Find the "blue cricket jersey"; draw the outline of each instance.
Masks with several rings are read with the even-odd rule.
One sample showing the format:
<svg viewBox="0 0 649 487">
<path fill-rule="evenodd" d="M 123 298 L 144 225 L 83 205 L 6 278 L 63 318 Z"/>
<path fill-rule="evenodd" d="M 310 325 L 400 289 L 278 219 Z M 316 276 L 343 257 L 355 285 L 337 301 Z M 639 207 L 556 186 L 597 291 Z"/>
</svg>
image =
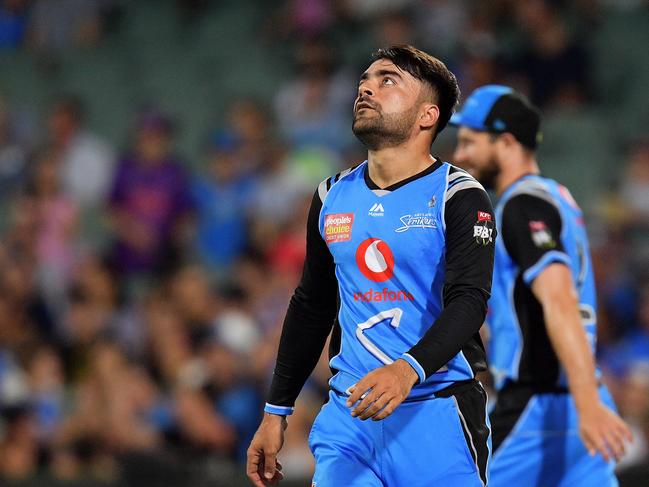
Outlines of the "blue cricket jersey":
<svg viewBox="0 0 649 487">
<path fill-rule="evenodd" d="M 379 189 L 369 178 L 366 162 L 321 182 L 314 198 L 307 230 L 307 256 L 303 277 L 291 301 L 285 322 L 271 391 L 266 411 L 290 415 L 296 397 L 316 362 L 329 331 L 333 328 L 330 348 L 331 388 L 341 395 L 372 370 L 402 358 L 418 373 L 419 379 L 408 399 L 428 397 L 456 382 L 472 379 L 477 371 L 485 369 L 485 354 L 478 332 L 483 320 L 490 286 L 494 242 L 496 234 L 493 213 L 487 194 L 479 183 L 467 173 L 447 163 L 437 161 L 423 172 L 389 188 Z"/>
<path fill-rule="evenodd" d="M 582 321 L 594 354 L 596 343 L 596 296 L 592 264 L 582 212 L 566 188 L 555 181 L 535 175 L 526 175 L 510 186 L 503 194 L 496 207 L 496 220 L 500 237 L 496 245 L 496 258 L 492 291 L 487 320 L 490 331 L 489 354 L 491 370 L 495 379 L 496 388 L 500 389 L 509 382 L 552 388 L 567 388 L 566 376 L 553 349 L 546 331 L 541 305 L 532 293 L 530 286 L 536 277 L 549 265 L 556 262 L 563 263 L 570 268 L 579 298 Z"/>
</svg>

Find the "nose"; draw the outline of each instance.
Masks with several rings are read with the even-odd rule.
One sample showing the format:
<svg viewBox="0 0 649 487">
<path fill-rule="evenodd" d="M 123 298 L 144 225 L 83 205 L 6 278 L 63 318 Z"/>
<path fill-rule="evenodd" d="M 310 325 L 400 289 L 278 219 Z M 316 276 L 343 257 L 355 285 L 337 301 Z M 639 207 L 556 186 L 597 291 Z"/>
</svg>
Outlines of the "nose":
<svg viewBox="0 0 649 487">
<path fill-rule="evenodd" d="M 364 96 L 368 97 L 372 97 L 374 93 L 373 92 L 371 88 L 366 81 L 363 84 L 359 86 L 358 93 L 358 97 L 360 98 Z"/>
</svg>

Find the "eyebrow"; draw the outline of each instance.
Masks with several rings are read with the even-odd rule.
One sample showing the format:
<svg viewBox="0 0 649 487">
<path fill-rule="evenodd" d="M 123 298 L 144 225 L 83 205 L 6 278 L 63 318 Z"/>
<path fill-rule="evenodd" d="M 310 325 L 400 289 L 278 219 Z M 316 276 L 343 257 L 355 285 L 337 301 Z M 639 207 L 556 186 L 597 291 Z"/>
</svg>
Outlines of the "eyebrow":
<svg viewBox="0 0 649 487">
<path fill-rule="evenodd" d="M 398 71 L 389 69 L 383 69 L 376 72 L 376 76 L 382 76 L 389 75 L 397 77 L 400 79 L 404 79 L 403 78 L 399 73 Z M 359 82 L 362 81 L 366 80 L 370 77 L 368 73 L 368 71 L 365 71 L 360 78 Z"/>
</svg>

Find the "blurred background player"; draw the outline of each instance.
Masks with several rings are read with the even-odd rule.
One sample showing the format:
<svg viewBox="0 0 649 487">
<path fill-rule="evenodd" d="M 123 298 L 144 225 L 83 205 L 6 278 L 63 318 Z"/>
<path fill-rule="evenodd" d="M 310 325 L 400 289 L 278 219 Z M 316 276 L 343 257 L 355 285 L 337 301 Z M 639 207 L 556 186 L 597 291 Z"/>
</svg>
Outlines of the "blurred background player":
<svg viewBox="0 0 649 487">
<path fill-rule="evenodd" d="M 361 75 L 354 110 L 353 132 L 368 149 L 368 160 L 323 181 L 315 192 L 307 224 L 307 252 L 302 279 L 289 304 L 265 415 L 248 451 L 248 476 L 257 487 L 275 483 L 283 477 L 276 456 L 283 444 L 286 416 L 292 414 L 296 398 L 316 364 L 332 327 L 330 397 L 313 424 L 309 443 L 316 460 L 313 484 L 319 487 L 352 486 L 376 486 L 485 485 L 490 442 L 486 411 L 486 393 L 474 375 L 485 368 L 484 348 L 478 333 L 485 315 L 492 274 L 494 246 L 493 212 L 486 192 L 472 176 L 430 155 L 430 145 L 450 119 L 459 94 L 456 78 L 441 61 L 409 45 L 376 51 L 372 65 Z"/>
<path fill-rule="evenodd" d="M 541 177 L 535 154 L 541 136 L 539 111 L 520 94 L 505 86 L 489 85 L 476 89 L 468 98 L 461 111 L 452 117 L 451 123 L 459 126 L 455 161 L 499 195 L 495 218 L 499 232 L 492 296 L 489 303 L 489 358 L 498 398 L 490 414 L 493 431 L 493 457 L 490 469 L 490 486 L 506 486 L 518 481 L 528 485 L 618 485 L 613 470 L 632 437 L 627 425 L 618 417 L 613 400 L 601 380 L 593 358 L 596 341 L 596 304 L 594 275 L 582 212 L 567 189 L 553 180 Z"/>
</svg>

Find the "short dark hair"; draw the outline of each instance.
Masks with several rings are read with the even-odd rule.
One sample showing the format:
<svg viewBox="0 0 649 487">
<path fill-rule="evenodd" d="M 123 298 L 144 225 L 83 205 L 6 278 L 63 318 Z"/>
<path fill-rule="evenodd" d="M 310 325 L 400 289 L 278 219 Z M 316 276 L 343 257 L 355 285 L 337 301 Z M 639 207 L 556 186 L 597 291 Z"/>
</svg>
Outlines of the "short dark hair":
<svg viewBox="0 0 649 487">
<path fill-rule="evenodd" d="M 460 91 L 456 77 L 441 60 L 410 45 L 398 45 L 387 48 L 378 49 L 372 56 L 373 60 L 387 59 L 403 70 L 407 72 L 415 78 L 428 84 L 437 97 L 437 103 L 440 113 L 436 131 L 432 139 L 445 128 L 457 105 L 460 95 Z"/>
</svg>

